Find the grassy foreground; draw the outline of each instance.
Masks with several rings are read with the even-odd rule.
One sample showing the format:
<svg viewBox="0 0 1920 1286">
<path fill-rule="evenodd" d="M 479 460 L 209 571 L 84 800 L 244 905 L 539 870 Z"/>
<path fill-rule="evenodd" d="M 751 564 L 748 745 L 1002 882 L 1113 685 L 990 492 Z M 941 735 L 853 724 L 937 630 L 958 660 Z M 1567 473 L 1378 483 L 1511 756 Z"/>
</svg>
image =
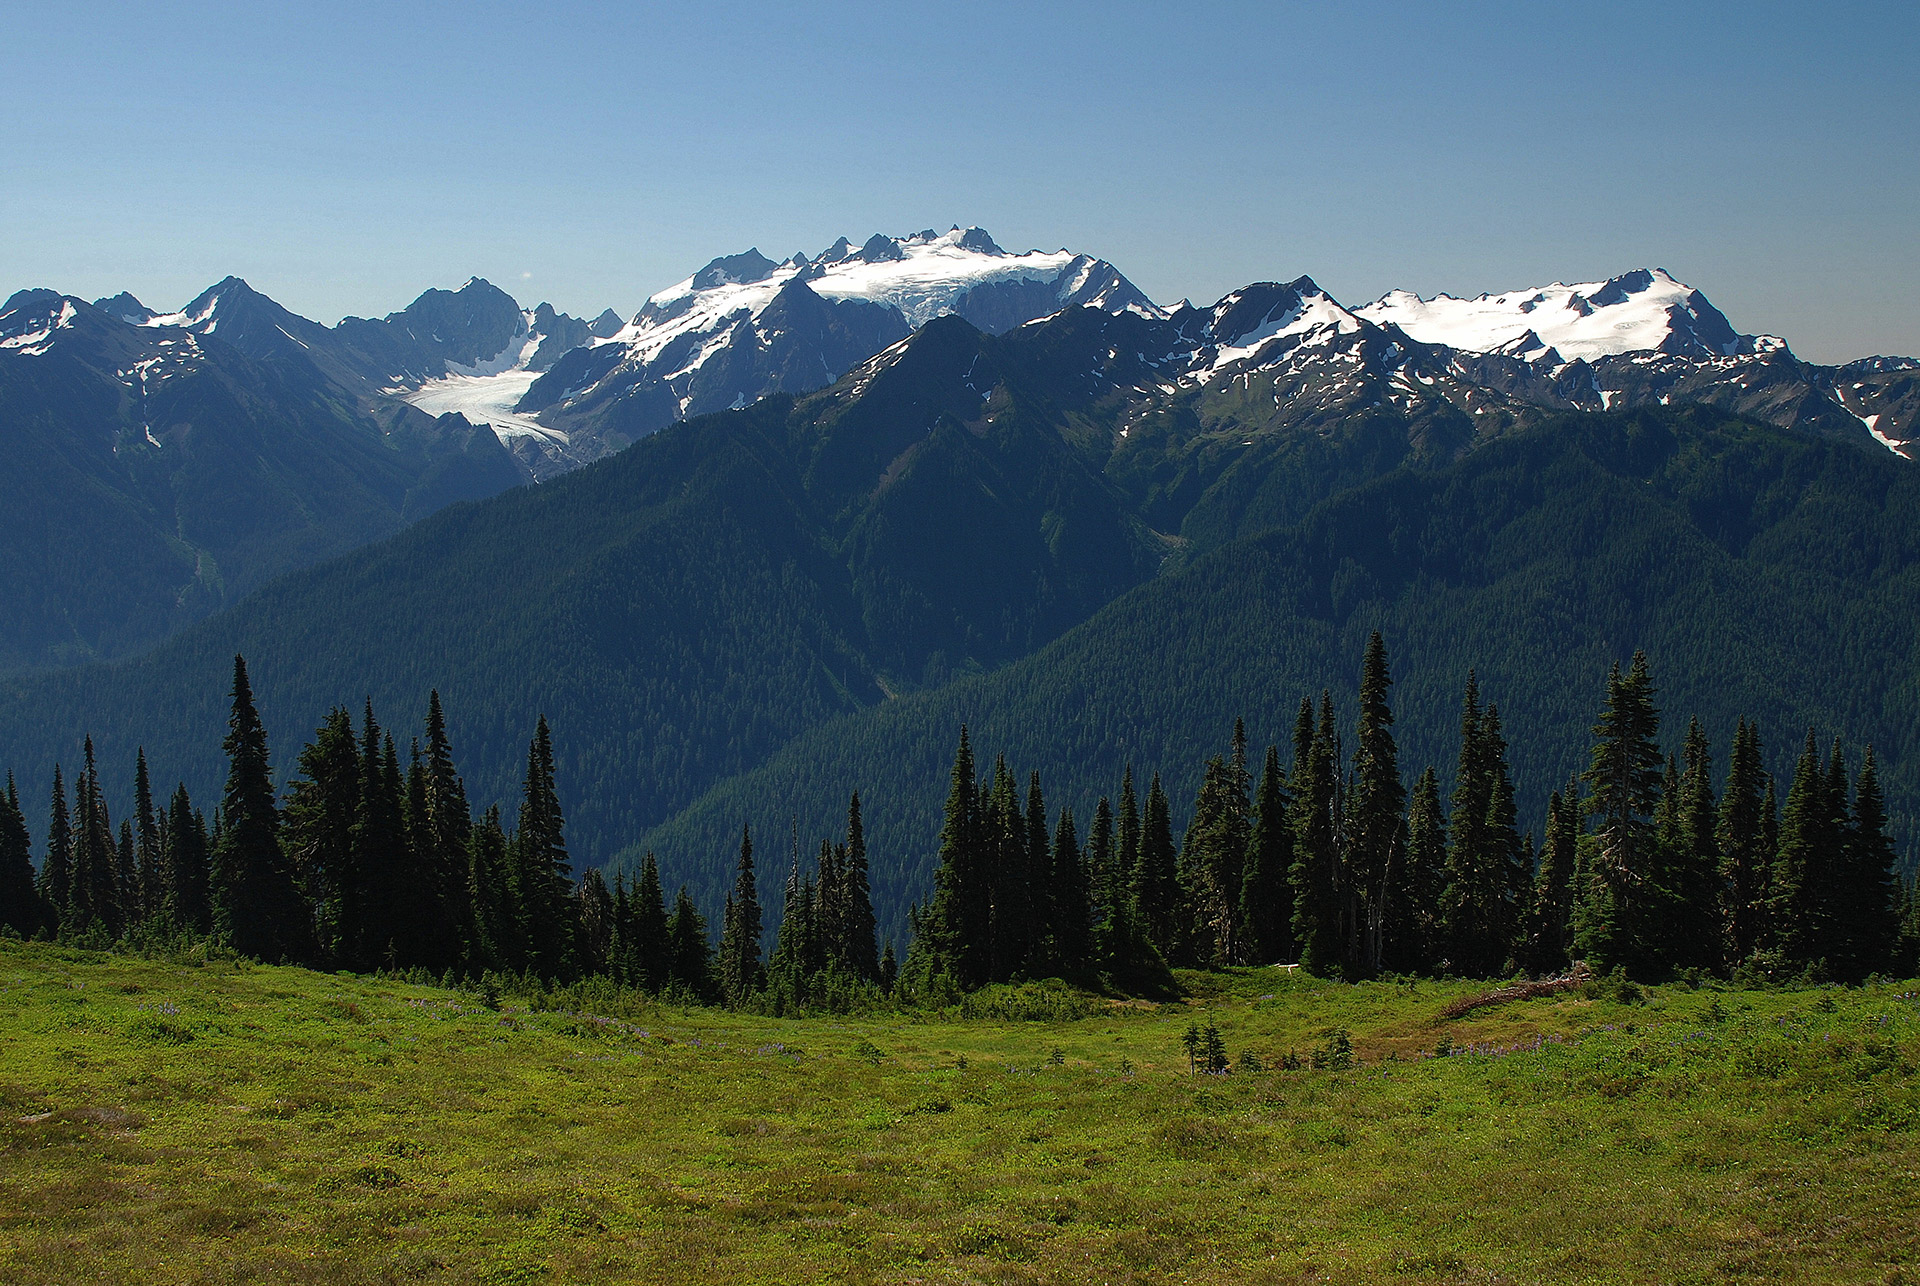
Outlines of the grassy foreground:
<svg viewBox="0 0 1920 1286">
<path fill-rule="evenodd" d="M 1337 985 L 1266 969 L 1186 978 L 1198 996 L 1185 1004 L 1110 1006 L 1058 1023 L 906 1018 L 780 1020 L 658 1007 L 597 1016 L 484 1007 L 473 996 L 391 982 L 247 965 L 162 963 L 0 942 L 0 1281 L 815 1282 L 1920 1281 L 1920 994 L 1912 985 L 1772 993 L 1658 988 L 1636 1001 L 1572 994 L 1514 1003 L 1446 1022 L 1439 1011 L 1473 984 Z M 1192 1020 L 1216 1022 L 1234 1055 L 1310 1054 L 1334 1025 L 1351 1029 L 1356 1067 L 1190 1077 L 1180 1037 Z"/>
</svg>

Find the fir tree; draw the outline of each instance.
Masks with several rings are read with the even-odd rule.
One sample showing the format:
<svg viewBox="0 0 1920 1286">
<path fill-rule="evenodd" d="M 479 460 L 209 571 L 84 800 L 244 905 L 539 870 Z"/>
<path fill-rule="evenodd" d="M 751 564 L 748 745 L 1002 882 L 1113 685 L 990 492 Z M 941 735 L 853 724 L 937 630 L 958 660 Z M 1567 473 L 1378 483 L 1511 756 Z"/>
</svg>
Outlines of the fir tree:
<svg viewBox="0 0 1920 1286">
<path fill-rule="evenodd" d="M 963 724 L 953 764 L 941 833 L 933 899 L 923 933 L 916 935 L 912 951 L 930 954 L 920 971 L 932 976 L 948 973 L 960 987 L 976 987 L 988 979 L 990 968 L 992 890 L 982 848 L 979 787 L 967 729 Z"/>
<path fill-rule="evenodd" d="M 1350 932 L 1345 954 L 1347 969 L 1354 976 L 1370 976 L 1382 968 L 1393 893 L 1401 881 L 1405 839 L 1404 822 L 1405 792 L 1397 764 L 1397 748 L 1392 733 L 1393 714 L 1387 697 L 1391 681 L 1383 639 L 1377 630 L 1370 637 L 1364 658 L 1352 788 L 1347 794 L 1346 849 L 1345 854 Z"/>
<path fill-rule="evenodd" d="M 1091 956 L 1091 936 L 1089 923 L 1087 882 L 1073 812 L 1062 808 L 1053 836 L 1050 875 L 1053 883 L 1050 900 L 1053 961 L 1059 973 L 1077 974 L 1085 971 Z"/>
<path fill-rule="evenodd" d="M 868 855 L 859 794 L 856 790 L 850 797 L 848 812 L 846 859 L 842 866 L 842 903 L 840 939 L 836 944 L 840 965 L 853 977 L 868 981 L 879 981 L 880 969 L 876 939 L 877 923 L 872 904 Z"/>
<path fill-rule="evenodd" d="M 1571 929 L 1571 906 L 1579 839 L 1578 803 L 1571 785 L 1566 797 L 1556 790 L 1549 797 L 1545 837 L 1532 896 L 1523 964 L 1535 975 L 1558 974 L 1570 965 Z"/>
<path fill-rule="evenodd" d="M 25 938 L 30 938 L 50 927 L 50 916 L 35 885 L 30 838 L 12 774 L 8 773 L 5 795 L 0 795 L 0 925 Z"/>
<path fill-rule="evenodd" d="M 1344 963 L 1348 922 L 1343 874 L 1344 822 L 1340 772 L 1341 752 L 1329 693 L 1322 691 L 1319 718 L 1305 757 L 1304 771 L 1295 780 L 1295 853 L 1291 879 L 1295 895 L 1293 930 L 1301 969 L 1317 976 L 1330 976 Z"/>
<path fill-rule="evenodd" d="M 299 776 L 291 785 L 283 815 L 282 846 L 312 907 L 315 937 L 321 960 L 345 968 L 365 968 L 361 950 L 362 912 L 366 891 L 359 867 L 355 826 L 361 803 L 361 762 L 350 715 L 343 707 L 334 707 L 297 760 Z"/>
<path fill-rule="evenodd" d="M 136 882 L 139 890 L 138 917 L 143 918 L 160 914 L 165 898 L 164 880 L 161 869 L 161 845 L 159 821 L 155 807 L 147 762 L 142 748 L 137 748 L 135 778 L 134 822 L 136 827 Z"/>
<path fill-rule="evenodd" d="M 735 883 L 726 903 L 719 957 L 719 981 L 721 994 L 728 1005 L 742 1007 L 763 985 L 761 950 L 762 919 L 752 856 L 753 850 L 750 829 L 743 826 Z"/>
<path fill-rule="evenodd" d="M 210 885 L 210 843 L 204 816 L 194 807 L 184 784 L 179 784 L 169 802 L 163 845 L 162 864 L 167 892 L 161 910 L 176 924 L 193 934 L 206 934 L 214 927 Z"/>
<path fill-rule="evenodd" d="M 1614 665 L 1608 676 L 1606 701 L 1594 732 L 1596 740 L 1584 778 L 1590 815 L 1595 819 L 1594 850 L 1589 862 L 1582 901 L 1576 912 L 1576 951 L 1600 970 L 1623 967 L 1634 973 L 1658 969 L 1658 916 L 1662 909 L 1657 842 L 1652 817 L 1660 797 L 1662 758 L 1656 743 L 1658 716 L 1652 702 L 1653 690 L 1644 655 L 1637 652 L 1627 674 Z"/>
<path fill-rule="evenodd" d="M 1773 856 L 1766 837 L 1767 781 L 1762 762 L 1758 728 L 1743 718 L 1738 722 L 1731 750 L 1726 787 L 1720 803 L 1716 825 L 1715 844 L 1718 852 L 1721 901 L 1718 939 L 1724 961 L 1730 965 L 1746 960 L 1769 938 L 1767 913 L 1770 897 L 1768 884 Z"/>
<path fill-rule="evenodd" d="M 434 945 L 438 957 L 452 959 L 466 950 L 462 938 L 473 917 L 468 902 L 467 860 L 471 813 L 462 778 L 457 771 L 438 692 L 431 691 L 427 716 L 424 773 L 424 825 L 413 840 L 434 891 L 441 922 L 448 927 Z"/>
<path fill-rule="evenodd" d="M 61 928 L 65 927 L 64 919 L 72 898 L 73 864 L 71 821 L 60 765 L 55 764 L 51 791 L 47 851 L 39 876 L 39 892 L 49 914 Z"/>
<path fill-rule="evenodd" d="M 84 741 L 83 769 L 75 784 L 73 840 L 73 872 L 69 901 L 62 919 L 76 932 L 83 932 L 95 922 L 111 936 L 117 936 L 124 923 L 120 914 L 117 873 L 118 857 L 108 811 L 99 784 L 91 737 Z"/>
<path fill-rule="evenodd" d="M 1774 945 L 1788 961 L 1803 966 L 1831 960 L 1833 927 L 1832 891 L 1841 874 L 1844 838 L 1831 794 L 1829 772 L 1821 766 L 1813 732 L 1809 729 L 1782 814 L 1772 880 L 1770 918 L 1774 928 Z"/>
<path fill-rule="evenodd" d="M 614 932 L 615 919 L 613 899 L 599 868 L 589 868 L 579 883 L 576 896 L 578 903 L 577 917 L 580 926 L 579 945 L 582 969 L 591 974 L 609 973 L 613 960 Z"/>
<path fill-rule="evenodd" d="M 1157 772 L 1151 778 L 1139 842 L 1139 853 L 1132 881 L 1133 911 L 1147 944 L 1163 958 L 1170 958 L 1177 943 L 1177 933 L 1182 911 L 1168 803 Z"/>
<path fill-rule="evenodd" d="M 1282 774 L 1277 747 L 1269 746 L 1255 798 L 1251 832 L 1240 897 L 1240 916 L 1245 935 L 1245 952 L 1248 963 L 1290 963 L 1293 957 L 1292 928 L 1293 890 L 1289 879 L 1293 860 L 1293 829 L 1290 813 L 1291 800 Z"/>
<path fill-rule="evenodd" d="M 712 955 L 705 919 L 696 908 L 684 884 L 678 892 L 672 914 L 667 923 L 666 940 L 670 985 L 697 999 L 708 999 L 714 994 Z"/>
<path fill-rule="evenodd" d="M 654 992 L 666 989 L 672 972 L 668 928 L 668 917 L 655 858 L 649 850 L 643 857 L 633 896 L 633 913 L 635 954 L 641 985 Z"/>
<path fill-rule="evenodd" d="M 1130 911 L 1134 909 L 1134 881 L 1139 868 L 1141 828 L 1140 814 L 1131 763 L 1124 767 L 1118 806 L 1114 871 L 1116 905 L 1124 899 Z"/>
<path fill-rule="evenodd" d="M 1836 967 L 1842 978 L 1853 982 L 1894 966 L 1900 927 L 1897 906 L 1896 854 L 1887 833 L 1885 809 L 1873 747 L 1867 746 L 1856 788 L 1844 875 L 1837 897 L 1842 920 L 1837 937 L 1839 948 Z"/>
<path fill-rule="evenodd" d="M 1445 928 L 1441 917 L 1442 895 L 1446 880 L 1448 851 L 1446 828 L 1437 775 L 1429 766 L 1416 781 L 1408 805 L 1405 875 L 1396 932 L 1388 939 L 1386 967 L 1401 972 L 1427 972 L 1436 966 L 1448 950 Z"/>
<path fill-rule="evenodd" d="M 567 978 L 576 970 L 571 865 L 564 839 L 564 823 L 556 792 L 554 759 L 548 723 L 542 715 L 529 748 L 519 819 L 510 847 L 510 863 L 520 904 L 520 917 L 526 928 L 529 967 L 544 977 Z"/>
<path fill-rule="evenodd" d="M 464 965 L 470 974 L 489 970 L 516 971 L 525 967 L 524 927 L 517 912 L 518 901 L 511 870 L 510 846 L 497 806 L 490 806 L 478 824 L 471 826 L 467 841 L 467 895 L 468 919 Z"/>
<path fill-rule="evenodd" d="M 310 955 L 305 906 L 280 848 L 278 818 L 265 733 L 254 705 L 244 660 L 236 655 L 229 732 L 223 744 L 229 765 L 212 865 L 212 889 L 217 931 L 241 953 L 265 960 L 303 959 Z"/>
<path fill-rule="evenodd" d="M 1103 795 L 1097 802 L 1084 848 L 1084 859 L 1088 889 L 1088 927 L 1090 960 L 1100 969 L 1111 969 L 1115 934 L 1116 889 L 1114 817 L 1109 799 Z"/>
</svg>

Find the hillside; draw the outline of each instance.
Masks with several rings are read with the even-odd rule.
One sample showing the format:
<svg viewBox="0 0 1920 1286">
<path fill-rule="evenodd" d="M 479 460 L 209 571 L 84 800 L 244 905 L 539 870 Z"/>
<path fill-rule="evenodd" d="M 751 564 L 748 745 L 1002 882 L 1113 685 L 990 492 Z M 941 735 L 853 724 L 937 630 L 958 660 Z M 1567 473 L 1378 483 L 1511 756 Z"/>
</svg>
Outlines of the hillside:
<svg viewBox="0 0 1920 1286">
<path fill-rule="evenodd" d="M 1900 460 L 1697 410 L 1567 417 L 1489 443 L 1442 470 L 1403 469 L 1338 494 L 1297 524 L 1224 546 L 1129 593 L 1033 656 L 997 672 L 844 717 L 802 737 L 761 768 L 722 787 L 624 852 L 623 863 L 649 848 L 712 903 L 723 894 L 729 846 L 742 821 L 783 836 L 797 811 L 804 847 L 833 832 L 847 791 L 862 790 L 882 920 L 901 933 L 906 903 L 927 896 L 954 742 L 966 722 L 977 754 L 1007 753 L 1018 772 L 1041 771 L 1050 802 L 1088 816 L 1098 793 L 1115 794 L 1124 765 L 1166 773 L 1179 833 L 1208 755 L 1223 752 L 1235 717 L 1245 717 L 1254 744 L 1288 743 L 1299 698 L 1333 688 L 1347 722 L 1366 636 L 1379 628 L 1390 648 L 1402 769 L 1409 779 L 1431 762 L 1450 783 L 1462 686 L 1470 666 L 1506 722 L 1525 828 L 1540 827 L 1546 794 L 1583 766 L 1609 665 L 1644 647 L 1650 657 L 1671 745 L 1696 713 L 1721 757 L 1739 716 L 1760 719 L 1771 764 L 1784 783 L 1806 727 L 1876 747 L 1897 813 L 1895 833 L 1910 839 L 1920 788 L 1915 742 L 1920 483 Z"/>
</svg>

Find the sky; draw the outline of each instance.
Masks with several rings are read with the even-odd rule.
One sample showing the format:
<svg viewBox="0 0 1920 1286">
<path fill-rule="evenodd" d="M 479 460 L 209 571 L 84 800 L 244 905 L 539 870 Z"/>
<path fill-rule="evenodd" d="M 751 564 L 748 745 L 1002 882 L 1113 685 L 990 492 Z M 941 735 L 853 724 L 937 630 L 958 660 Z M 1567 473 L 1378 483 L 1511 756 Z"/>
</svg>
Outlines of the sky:
<svg viewBox="0 0 1920 1286">
<path fill-rule="evenodd" d="M 754 246 L 775 258 L 869 235 L 979 224 L 1010 250 L 1067 247 L 1109 259 L 1156 301 L 1210 301 L 1247 282 L 1308 276 L 1353 306 L 1396 288 L 1467 295 L 1661 266 L 1704 291 L 1741 331 L 1779 334 L 1816 362 L 1920 349 L 1920 6 L 1906 4 L 989 4 L 275 4 L 9 5 L 0 77 L 0 294 L 39 285 L 90 298 L 128 289 L 154 308 L 174 308 L 229 273 L 317 321 L 398 310 L 422 290 L 483 275 L 520 299 L 591 317 L 609 306 L 624 314 L 714 257 Z"/>
</svg>

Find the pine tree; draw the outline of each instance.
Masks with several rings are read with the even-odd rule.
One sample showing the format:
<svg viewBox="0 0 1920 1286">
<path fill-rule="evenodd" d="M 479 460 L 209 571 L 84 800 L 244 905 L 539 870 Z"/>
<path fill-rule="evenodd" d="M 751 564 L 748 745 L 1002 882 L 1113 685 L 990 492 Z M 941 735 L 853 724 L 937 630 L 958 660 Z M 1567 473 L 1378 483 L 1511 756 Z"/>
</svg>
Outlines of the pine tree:
<svg viewBox="0 0 1920 1286">
<path fill-rule="evenodd" d="M 1662 759 L 1656 743 L 1658 716 L 1652 702 L 1653 689 L 1644 654 L 1636 653 L 1627 674 L 1614 665 L 1608 676 L 1606 701 L 1594 732 L 1596 741 L 1583 779 L 1588 795 L 1588 811 L 1596 822 L 1583 899 L 1576 913 L 1576 952 L 1602 971 L 1622 966 L 1631 972 L 1658 970 L 1657 918 L 1662 907 L 1656 834 L 1651 820 L 1660 796 Z"/>
<path fill-rule="evenodd" d="M 361 802 L 361 762 L 350 715 L 343 707 L 334 707 L 298 758 L 298 776 L 291 786 L 283 815 L 282 846 L 313 909 L 314 930 L 320 960 L 342 968 L 365 968 L 361 950 L 362 911 L 367 890 L 359 868 L 355 825 Z"/>
<path fill-rule="evenodd" d="M 162 865 L 167 892 L 162 911 L 175 923 L 192 934 L 206 934 L 213 929 L 213 916 L 210 885 L 211 848 L 204 816 L 194 807 L 184 784 L 179 784 L 170 800 L 164 834 Z"/>
<path fill-rule="evenodd" d="M 471 975 L 487 971 L 518 971 L 526 966 L 524 927 L 517 912 L 518 898 L 511 865 L 510 846 L 497 805 L 489 807 L 479 823 L 470 828 L 467 843 L 467 903 L 468 913 L 464 967 Z"/>
<path fill-rule="evenodd" d="M 1385 967 L 1401 973 L 1430 972 L 1449 950 L 1441 910 L 1447 871 L 1448 848 L 1445 817 L 1436 772 L 1429 766 L 1416 781 L 1408 805 L 1405 872 L 1402 895 L 1397 902 L 1396 931 L 1388 936 Z"/>
<path fill-rule="evenodd" d="M 1163 958 L 1172 958 L 1182 911 L 1168 803 L 1157 772 L 1151 778 L 1139 841 L 1139 853 L 1131 884 L 1134 915 L 1148 944 Z"/>
<path fill-rule="evenodd" d="M 50 926 L 50 916 L 35 885 L 35 874 L 32 863 L 30 838 L 12 774 L 8 773 L 5 795 L 0 795 L 0 926 L 29 939 Z"/>
<path fill-rule="evenodd" d="M 230 762 L 212 864 L 211 881 L 217 932 L 243 954 L 266 960 L 303 960 L 310 955 L 307 911 L 279 845 L 279 823 L 265 733 L 254 705 L 244 660 L 236 655 L 229 731 L 222 746 Z"/>
<path fill-rule="evenodd" d="M 359 794 L 352 828 L 353 866 L 360 885 L 355 899 L 360 903 L 352 955 L 361 969 L 405 967 L 417 962 L 418 917 L 424 892 L 416 875 L 406 832 L 406 792 L 391 739 L 379 725 L 369 700 L 364 709 L 358 761 Z"/>
<path fill-rule="evenodd" d="M 1079 976 L 1088 971 L 1092 957 L 1087 881 L 1072 810 L 1062 808 L 1053 836 L 1050 873 L 1053 883 L 1050 900 L 1054 962 L 1059 972 Z"/>
<path fill-rule="evenodd" d="M 113 937 L 124 927 L 120 911 L 117 873 L 118 857 L 108 811 L 99 784 L 91 737 L 84 741 L 83 769 L 75 784 L 72 879 L 69 902 L 62 920 L 80 933 L 95 923 Z"/>
<path fill-rule="evenodd" d="M 695 998 L 708 999 L 714 994 L 712 955 L 705 919 L 696 908 L 684 884 L 678 892 L 673 912 L 667 923 L 666 942 L 670 984 Z"/>
<path fill-rule="evenodd" d="M 1302 970 L 1317 976 L 1330 976 L 1344 963 L 1348 922 L 1343 874 L 1345 838 L 1340 771 L 1341 752 L 1329 693 L 1323 691 L 1318 722 L 1305 757 L 1305 769 L 1295 780 L 1295 857 L 1290 879 L 1296 896 L 1292 928 Z"/>
<path fill-rule="evenodd" d="M 1867 746 L 1855 794 L 1845 871 L 1838 898 L 1843 920 L 1838 937 L 1841 949 L 1835 966 L 1843 979 L 1854 981 L 1894 967 L 1899 936 L 1897 858 L 1887 831 L 1885 810 L 1873 747 Z"/>
<path fill-rule="evenodd" d="M 1281 770 L 1277 747 L 1269 746 L 1256 792 L 1240 896 L 1240 921 L 1243 927 L 1245 959 L 1251 964 L 1291 962 L 1292 952 L 1291 928 L 1293 896 L 1289 875 L 1293 860 L 1293 831 L 1290 815 L 1290 799 Z"/>
<path fill-rule="evenodd" d="M 669 983 L 672 972 L 668 928 L 668 917 L 655 858 L 649 850 L 644 856 L 633 896 L 635 952 L 642 985 L 654 992 L 662 991 Z"/>
<path fill-rule="evenodd" d="M 1364 657 L 1352 787 L 1347 796 L 1346 851 L 1347 914 L 1351 925 L 1344 961 L 1350 976 L 1372 976 L 1382 967 L 1394 891 L 1401 881 L 1405 839 L 1404 814 L 1406 795 L 1397 764 L 1397 747 L 1392 734 L 1393 714 L 1387 697 L 1391 681 L 1383 638 L 1377 630 L 1371 634 Z"/>
<path fill-rule="evenodd" d="M 578 903 L 577 918 L 580 926 L 579 945 L 581 967 L 589 974 L 611 973 L 615 919 L 613 899 L 599 868 L 589 868 L 579 883 L 576 898 Z"/>
<path fill-rule="evenodd" d="M 1061 965 L 1058 945 L 1053 938 L 1056 910 L 1051 901 L 1053 882 L 1048 816 L 1039 774 L 1033 771 L 1030 775 L 1027 795 L 1021 849 L 1025 856 L 1023 914 L 1025 918 L 1024 948 L 1015 972 L 1038 976 L 1060 972 Z"/>
<path fill-rule="evenodd" d="M 726 903 L 719 957 L 719 981 L 721 994 L 728 1005 L 742 1007 L 763 985 L 761 950 L 762 919 L 752 856 L 753 850 L 750 828 L 743 826 L 735 883 Z"/>
<path fill-rule="evenodd" d="M 73 865 L 71 822 L 61 767 L 56 763 L 51 791 L 47 851 L 39 876 L 39 892 L 49 915 L 61 930 L 68 928 L 67 916 L 72 897 Z"/>
<path fill-rule="evenodd" d="M 1088 929 L 1091 960 L 1096 968 L 1110 970 L 1112 966 L 1115 933 L 1116 887 L 1114 818 L 1110 801 L 1104 794 L 1097 802 L 1084 849 L 1084 859 L 1088 889 Z"/>
<path fill-rule="evenodd" d="M 859 794 L 856 790 L 849 796 L 846 859 L 843 869 L 845 910 L 843 914 L 842 940 L 839 945 L 841 966 L 854 978 L 877 982 L 880 978 L 876 917 L 872 906 L 869 859 Z"/>
<path fill-rule="evenodd" d="M 1578 806 L 1575 783 L 1564 797 L 1558 790 L 1549 796 L 1545 837 L 1536 878 L 1523 963 L 1535 975 L 1558 974 L 1570 965 L 1572 895 L 1579 840 Z"/>
<path fill-rule="evenodd" d="M 1758 729 L 1742 717 L 1737 726 L 1730 754 L 1727 782 L 1718 812 L 1715 841 L 1719 857 L 1721 896 L 1719 940 L 1724 961 L 1730 965 L 1746 960 L 1767 941 L 1769 934 L 1767 911 L 1770 900 L 1769 880 L 1773 855 L 1767 839 L 1765 811 L 1769 810 Z"/>
<path fill-rule="evenodd" d="M 1663 954 L 1676 968 L 1721 969 L 1721 865 L 1717 834 L 1717 807 L 1712 786 L 1710 746 L 1697 719 L 1691 719 L 1683 746 L 1682 757 L 1674 775 L 1671 804 L 1662 795 L 1666 823 L 1662 828 L 1663 868 L 1670 914 Z"/>
<path fill-rule="evenodd" d="M 1510 964 L 1528 913 L 1534 875 L 1534 858 L 1530 838 L 1523 838 L 1518 831 L 1515 792 L 1507 759 L 1507 748 L 1497 707 L 1490 704 L 1483 715 L 1481 730 L 1483 762 L 1488 784 L 1488 813 L 1483 835 L 1490 884 L 1496 891 L 1488 933 L 1485 960 L 1489 971 L 1505 969 Z"/>
<path fill-rule="evenodd" d="M 940 837 L 939 862 L 935 874 L 935 890 L 924 932 L 915 936 L 909 959 L 909 973 L 917 979 L 947 974 L 961 987 L 976 987 L 987 980 L 990 972 L 992 890 L 982 848 L 979 787 L 967 729 L 963 724 L 950 777 L 950 785 Z"/>
<path fill-rule="evenodd" d="M 553 749 L 547 721 L 541 716 L 529 748 L 519 819 L 510 847 L 510 864 L 527 934 L 528 966 L 543 977 L 567 978 L 576 971 L 571 865 L 564 839 L 564 822 L 556 793 Z"/>
<path fill-rule="evenodd" d="M 1124 767 L 1118 807 L 1114 872 L 1116 905 L 1124 900 L 1130 913 L 1134 910 L 1134 883 L 1140 860 L 1141 821 L 1131 762 Z M 1137 916 L 1130 916 L 1137 926 Z"/>
<path fill-rule="evenodd" d="M 464 934 L 473 917 L 468 901 L 467 856 L 472 819 L 462 777 L 457 772 L 438 691 L 431 691 L 426 724 L 424 826 L 414 842 L 436 893 L 440 922 L 446 927 L 435 945 L 438 957 L 451 960 L 467 952 Z"/>
<path fill-rule="evenodd" d="M 165 899 L 164 879 L 160 867 L 161 848 L 160 831 L 154 803 L 148 766 L 142 747 L 137 749 L 135 779 L 134 821 L 136 828 L 136 846 L 137 884 L 139 891 L 138 917 L 142 919 L 159 914 Z"/>
<path fill-rule="evenodd" d="M 1820 763 L 1814 735 L 1810 729 L 1784 806 L 1771 885 L 1772 903 L 1770 910 L 1775 946 L 1790 963 L 1806 965 L 1830 961 L 1833 929 L 1831 895 L 1842 865 L 1844 836 L 1837 825 L 1828 772 Z"/>
</svg>

